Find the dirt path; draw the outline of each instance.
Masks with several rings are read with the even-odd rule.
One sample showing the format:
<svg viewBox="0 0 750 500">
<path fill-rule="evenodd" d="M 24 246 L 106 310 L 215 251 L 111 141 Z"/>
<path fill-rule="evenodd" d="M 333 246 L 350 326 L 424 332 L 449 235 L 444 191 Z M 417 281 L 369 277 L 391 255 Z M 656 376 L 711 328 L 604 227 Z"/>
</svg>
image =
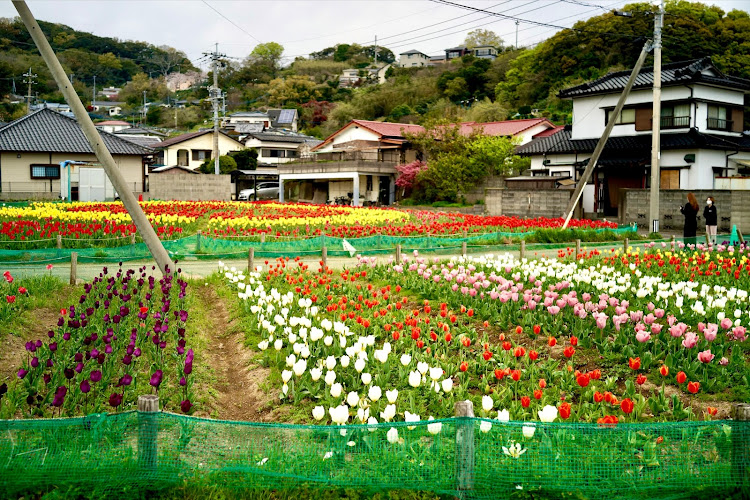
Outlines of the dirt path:
<svg viewBox="0 0 750 500">
<path fill-rule="evenodd" d="M 266 421 L 273 419 L 267 405 L 274 399 L 262 387 L 271 370 L 252 363 L 252 352 L 243 346 L 243 332 L 237 326 L 237 321 L 232 319 L 225 303 L 213 287 L 200 287 L 198 296 L 207 314 L 207 324 L 212 325 L 212 329 L 204 333 L 209 339 L 203 351 L 205 362 L 214 372 L 215 381 L 213 386 L 216 396 L 209 413 L 221 420 Z"/>
</svg>

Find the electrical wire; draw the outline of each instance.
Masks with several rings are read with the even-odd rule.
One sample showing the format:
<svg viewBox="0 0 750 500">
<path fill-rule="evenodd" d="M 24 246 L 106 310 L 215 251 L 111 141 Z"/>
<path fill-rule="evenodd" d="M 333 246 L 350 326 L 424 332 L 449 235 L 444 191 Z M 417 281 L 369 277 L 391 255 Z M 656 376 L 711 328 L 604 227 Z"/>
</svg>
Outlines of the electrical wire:
<svg viewBox="0 0 750 500">
<path fill-rule="evenodd" d="M 250 37 L 258 43 L 263 43 L 250 33 L 230 19 L 223 14 L 218 10 L 212 6 L 205 0 L 201 0 L 204 4 L 210 8 L 234 26 Z"/>
</svg>

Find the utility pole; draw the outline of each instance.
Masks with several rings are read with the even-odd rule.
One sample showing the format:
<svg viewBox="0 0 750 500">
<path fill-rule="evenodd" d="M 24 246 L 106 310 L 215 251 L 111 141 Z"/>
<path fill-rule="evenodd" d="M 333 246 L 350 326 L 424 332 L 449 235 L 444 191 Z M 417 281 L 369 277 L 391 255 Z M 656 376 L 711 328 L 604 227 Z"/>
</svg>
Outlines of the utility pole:
<svg viewBox="0 0 750 500">
<path fill-rule="evenodd" d="M 374 65 L 377 67 L 378 46 L 377 43 L 377 35 L 375 35 L 375 39 L 374 56 Z"/>
<path fill-rule="evenodd" d="M 34 80 L 38 75 L 32 73 L 32 68 L 30 67 L 28 72 L 23 74 L 26 79 L 23 81 L 28 84 L 27 103 L 27 113 L 31 112 L 30 108 L 31 104 L 32 94 L 31 95 L 32 84 L 36 83 Z"/>
<path fill-rule="evenodd" d="M 518 47 L 518 36 L 519 20 L 516 20 L 515 23 L 516 27 L 515 36 L 515 48 L 517 51 Z"/>
<path fill-rule="evenodd" d="M 661 72 L 662 48 L 661 31 L 663 26 L 664 6 L 664 0 L 660 0 L 660 6 L 654 20 L 654 55 L 653 78 L 653 97 L 652 130 L 651 175 L 650 195 L 649 218 L 652 224 L 651 232 L 659 232 L 660 190 L 660 133 L 661 111 Z"/>
<path fill-rule="evenodd" d="M 96 75 L 94 75 L 93 78 L 93 82 L 92 101 L 92 108 L 94 105 L 94 103 L 96 99 Z"/>
<path fill-rule="evenodd" d="M 214 52 L 203 54 L 210 57 L 212 61 L 213 81 L 213 86 L 209 87 L 209 98 L 213 107 L 214 123 L 213 146 L 213 156 L 215 164 L 214 170 L 216 175 L 219 175 L 220 171 L 219 133 L 219 103 L 222 98 L 222 93 L 218 86 L 218 65 L 219 59 L 226 56 L 218 52 L 218 43 L 216 43 Z"/>
<path fill-rule="evenodd" d="M 145 124 L 146 114 L 146 96 L 147 92 L 145 89 L 143 92 L 143 103 L 142 114 L 141 125 Z"/>
<path fill-rule="evenodd" d="M 101 164 L 122 200 L 124 206 L 130 215 L 139 233 L 149 249 L 162 273 L 167 274 L 174 272 L 174 266 L 169 256 L 122 174 L 83 105 L 80 98 L 67 80 L 67 76 L 33 15 L 24 0 L 13 0 L 13 3 L 59 88 L 71 108 L 82 131 L 91 149 Z"/>
<path fill-rule="evenodd" d="M 583 190 L 595 168 L 599 158 L 604 148 L 616 121 L 633 86 L 648 53 L 653 48 L 651 40 L 646 42 L 636 63 L 614 109 L 610 114 L 604 132 L 600 138 L 577 185 L 566 211 L 566 219 L 561 229 L 566 229 L 571 218 L 574 210 L 578 203 L 582 194 Z"/>
</svg>

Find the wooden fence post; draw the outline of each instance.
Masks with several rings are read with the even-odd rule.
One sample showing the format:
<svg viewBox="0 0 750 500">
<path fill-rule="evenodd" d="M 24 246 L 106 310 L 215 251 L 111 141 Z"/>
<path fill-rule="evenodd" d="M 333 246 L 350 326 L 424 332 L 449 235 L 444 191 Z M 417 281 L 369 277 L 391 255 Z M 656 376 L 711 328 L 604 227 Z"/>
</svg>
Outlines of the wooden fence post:
<svg viewBox="0 0 750 500">
<path fill-rule="evenodd" d="M 159 410 L 159 400 L 157 395 L 140 395 L 137 402 L 138 416 L 138 461 L 140 468 L 147 469 L 156 469 L 157 465 L 158 451 L 157 444 L 158 426 L 157 417 Z"/>
<path fill-rule="evenodd" d="M 397 244 L 396 247 L 396 256 L 395 261 L 396 259 L 396 264 L 400 264 L 401 262 L 401 244 Z"/>
<path fill-rule="evenodd" d="M 671 240 L 671 250 L 674 252 L 676 248 L 676 239 L 675 235 L 672 235 Z"/>
<path fill-rule="evenodd" d="M 327 247 L 325 246 L 323 246 L 321 250 L 321 259 L 323 263 L 323 268 L 325 269 L 327 266 Z"/>
<path fill-rule="evenodd" d="M 253 272 L 255 271 L 254 262 L 254 247 L 250 247 L 248 250 L 248 273 Z"/>
<path fill-rule="evenodd" d="M 519 256 L 519 260 L 523 260 L 525 258 L 526 248 L 526 244 L 525 240 L 522 239 L 520 243 Z"/>
<path fill-rule="evenodd" d="M 740 242 L 740 244 L 744 244 L 745 242 L 742 232 L 739 228 L 738 230 L 738 238 Z"/>
<path fill-rule="evenodd" d="M 261 234 L 260 239 L 261 243 L 265 243 L 266 237 L 266 233 L 264 232 L 262 233 Z"/>
<path fill-rule="evenodd" d="M 576 260 L 577 260 L 581 252 L 581 241 L 580 239 L 576 239 L 576 251 L 575 249 L 576 255 Z"/>
<path fill-rule="evenodd" d="M 629 243 L 629 239 L 627 238 L 625 238 L 623 243 L 624 247 L 624 254 L 627 255 L 628 251 Z"/>
<path fill-rule="evenodd" d="M 58 234 L 56 238 L 56 247 L 57 249 L 61 249 L 62 247 L 62 238 L 60 234 Z"/>
<path fill-rule="evenodd" d="M 710 247 L 711 246 L 711 242 L 709 237 L 708 234 L 705 235 L 706 245 Z"/>
<path fill-rule="evenodd" d="M 467 242 L 465 239 L 462 243 L 462 256 L 465 258 L 467 255 Z"/>
<path fill-rule="evenodd" d="M 731 435 L 732 437 L 732 470 L 736 483 L 736 487 L 741 491 L 746 491 L 750 486 L 750 465 L 750 437 L 750 404 L 746 403 L 734 403 L 732 410 L 732 417 L 734 421 Z"/>
<path fill-rule="evenodd" d="M 136 233 L 132 233 L 130 237 L 131 245 L 134 245 L 136 242 Z"/>
<path fill-rule="evenodd" d="M 459 401 L 455 403 L 455 417 L 463 418 L 457 423 L 456 438 L 456 468 L 457 488 L 461 499 L 465 496 L 461 492 L 472 490 L 474 485 L 474 420 L 473 402 L 467 400 L 465 401 Z"/>
<path fill-rule="evenodd" d="M 75 285 L 77 281 L 77 252 L 71 252 L 70 257 L 70 284 Z"/>
<path fill-rule="evenodd" d="M 201 251 L 201 241 L 202 231 L 200 230 L 198 230 L 196 236 L 196 251 L 199 252 Z"/>
</svg>

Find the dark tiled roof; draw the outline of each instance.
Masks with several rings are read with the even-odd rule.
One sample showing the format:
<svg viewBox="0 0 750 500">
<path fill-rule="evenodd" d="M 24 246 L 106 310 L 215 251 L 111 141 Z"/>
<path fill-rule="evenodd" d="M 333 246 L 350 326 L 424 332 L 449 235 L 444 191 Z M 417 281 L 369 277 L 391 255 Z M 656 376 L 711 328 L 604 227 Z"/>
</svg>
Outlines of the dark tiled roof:
<svg viewBox="0 0 750 500">
<path fill-rule="evenodd" d="M 62 153 L 93 153 L 83 132 L 75 119 L 70 118 L 50 109 L 43 108 L 10 123 L 0 130 L 0 150 L 5 151 L 49 152 Z M 138 145 L 106 132 L 98 131 L 111 154 L 142 155 L 150 154 L 153 150 Z"/>
<path fill-rule="evenodd" d="M 287 133 L 259 132 L 250 134 L 248 135 L 262 141 L 296 143 L 313 143 L 317 144 L 323 142 L 315 137 L 299 134 Z"/>
<path fill-rule="evenodd" d="M 203 130 L 195 132 L 183 134 L 163 141 L 155 144 L 153 147 L 157 149 L 162 149 L 170 146 L 176 144 L 207 134 L 212 134 L 214 130 L 208 129 L 210 130 Z M 236 138 L 230 136 L 224 132 L 220 131 L 221 134 L 239 143 Z"/>
<path fill-rule="evenodd" d="M 423 55 L 426 57 L 430 57 L 420 51 L 412 49 L 408 51 L 400 53 L 399 55 L 420 54 Z"/>
<path fill-rule="evenodd" d="M 710 58 L 704 58 L 662 65 L 662 86 L 681 85 L 697 82 L 743 90 L 750 90 L 750 80 L 724 75 L 713 65 Z M 617 92 L 624 89 L 632 70 L 627 70 L 608 74 L 603 77 L 571 88 L 565 89 L 558 93 L 559 98 L 570 98 L 588 95 Z M 642 69 L 636 77 L 633 89 L 644 88 L 649 88 L 653 86 L 653 66 Z M 702 72 L 708 71 L 709 75 Z"/>
<path fill-rule="evenodd" d="M 141 127 L 130 127 L 125 129 L 114 132 L 116 136 L 117 135 L 149 135 L 161 137 L 165 137 L 168 135 L 153 129 Z"/>
<path fill-rule="evenodd" d="M 139 136 L 123 135 L 122 139 L 145 147 L 154 148 L 156 144 L 160 143 L 160 139 L 158 137 L 146 136 Z"/>
<path fill-rule="evenodd" d="M 706 149 L 750 151 L 750 137 L 745 136 L 737 137 L 720 136 L 702 133 L 693 129 L 685 133 L 661 133 L 661 150 L 678 149 Z M 571 129 L 567 128 L 551 136 L 538 138 L 516 149 L 516 154 L 523 156 L 530 156 L 542 154 L 592 153 L 599 139 L 591 139 L 571 140 Z M 631 154 L 639 152 L 649 152 L 651 148 L 651 134 L 633 136 L 609 137 L 603 153 Z"/>
</svg>

